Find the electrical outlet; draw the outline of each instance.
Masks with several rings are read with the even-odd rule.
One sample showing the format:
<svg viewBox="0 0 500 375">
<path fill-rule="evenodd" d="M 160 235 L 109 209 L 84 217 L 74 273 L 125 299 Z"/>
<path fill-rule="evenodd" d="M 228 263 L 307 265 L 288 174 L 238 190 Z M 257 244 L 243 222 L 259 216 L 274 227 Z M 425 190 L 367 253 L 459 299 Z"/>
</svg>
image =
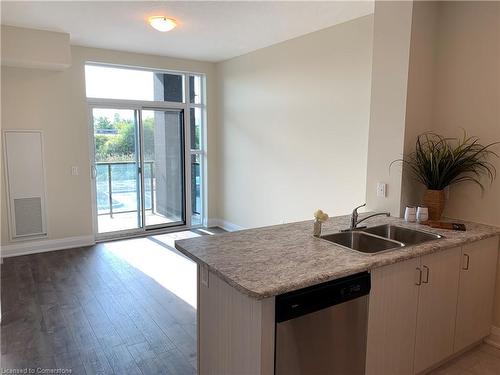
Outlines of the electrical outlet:
<svg viewBox="0 0 500 375">
<path fill-rule="evenodd" d="M 384 199 L 387 195 L 387 184 L 382 182 L 378 182 L 380 183 L 377 183 L 377 197 L 384 197 Z"/>
</svg>

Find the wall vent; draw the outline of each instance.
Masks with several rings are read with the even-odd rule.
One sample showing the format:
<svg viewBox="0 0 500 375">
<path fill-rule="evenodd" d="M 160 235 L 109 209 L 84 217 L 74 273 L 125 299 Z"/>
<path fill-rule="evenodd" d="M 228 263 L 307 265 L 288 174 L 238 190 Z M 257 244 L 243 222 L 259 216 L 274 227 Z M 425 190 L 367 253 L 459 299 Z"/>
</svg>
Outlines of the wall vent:
<svg viewBox="0 0 500 375">
<path fill-rule="evenodd" d="M 14 199 L 14 204 L 15 226 L 16 236 L 22 236 L 38 234 L 43 234 L 43 223 L 42 214 L 41 197 L 34 197 L 32 198 L 26 198 Z"/>
</svg>

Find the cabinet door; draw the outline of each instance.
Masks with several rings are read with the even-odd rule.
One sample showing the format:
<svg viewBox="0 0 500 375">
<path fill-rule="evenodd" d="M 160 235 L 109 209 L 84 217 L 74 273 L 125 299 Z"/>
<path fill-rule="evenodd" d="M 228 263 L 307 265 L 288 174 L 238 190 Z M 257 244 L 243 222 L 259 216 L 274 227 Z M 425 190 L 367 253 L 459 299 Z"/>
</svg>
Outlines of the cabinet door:
<svg viewBox="0 0 500 375">
<path fill-rule="evenodd" d="M 498 251 L 498 237 L 494 237 L 467 245 L 462 248 L 462 262 L 460 276 L 455 341 L 454 351 L 459 351 L 489 335 L 491 329 Z"/>
<path fill-rule="evenodd" d="M 415 328 L 418 298 L 418 269 L 420 262 L 419 257 L 410 260 L 376 269 L 371 272 L 371 279 L 372 285 L 370 294 L 367 349 L 366 370 L 366 375 L 390 375 L 411 374 L 413 370 L 413 362 L 415 338 Z"/>
<path fill-rule="evenodd" d="M 423 274 L 419 297 L 417 319 L 417 327 L 415 349 L 415 362 L 414 373 L 419 373 L 449 356 L 453 353 L 455 327 L 461 253 L 461 248 L 454 248 L 421 257 Z"/>
</svg>

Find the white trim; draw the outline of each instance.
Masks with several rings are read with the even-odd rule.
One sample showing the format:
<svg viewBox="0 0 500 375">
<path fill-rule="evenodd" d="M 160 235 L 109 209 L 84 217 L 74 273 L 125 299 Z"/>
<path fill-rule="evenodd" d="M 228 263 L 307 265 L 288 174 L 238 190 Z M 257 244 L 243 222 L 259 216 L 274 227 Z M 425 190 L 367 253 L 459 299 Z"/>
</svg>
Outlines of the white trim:
<svg viewBox="0 0 500 375">
<path fill-rule="evenodd" d="M 156 73 L 177 74 L 177 75 L 182 74 L 187 74 L 202 75 L 206 73 L 194 71 L 176 70 L 160 68 L 155 68 L 139 65 L 131 65 L 123 64 L 111 63 L 104 61 L 100 61 L 86 60 L 84 65 L 90 65 L 104 67 L 111 67 L 121 69 L 139 70 L 144 71 L 148 71 Z"/>
<path fill-rule="evenodd" d="M 86 102 L 90 105 L 94 107 L 117 109 L 144 109 L 146 110 L 154 108 L 169 109 L 185 109 L 188 105 L 185 103 L 162 101 L 145 101 L 137 100 L 119 99 L 97 98 L 88 97 Z"/>
<path fill-rule="evenodd" d="M 95 244 L 95 240 L 93 235 L 87 235 L 83 236 L 79 236 L 48 240 L 43 240 L 19 243 L 3 246 L 1 248 L 1 258 L 44 252 L 73 248 L 77 247 L 90 246 Z"/>
<path fill-rule="evenodd" d="M 95 140 L 93 118 L 93 106 L 88 105 L 87 115 L 88 131 L 89 142 L 88 153 L 90 165 L 90 177 L 89 175 L 91 186 L 91 196 L 92 226 L 92 231 L 95 237 L 97 232 L 98 224 L 97 205 L 96 196 L 97 198 L 96 186 L 97 170 L 95 156 Z"/>
<path fill-rule="evenodd" d="M 207 218 L 206 225 L 204 226 L 209 227 L 213 227 L 218 226 L 218 219 L 211 218 Z"/>
<path fill-rule="evenodd" d="M 191 226 L 192 222 L 192 201 L 191 158 L 190 149 L 191 151 L 190 112 L 189 103 L 190 99 L 189 74 L 183 74 L 184 96 L 184 100 L 186 104 L 186 107 L 183 114 L 183 119 L 184 153 L 183 157 L 184 165 L 183 181 L 184 193 L 184 218 L 187 226 Z"/>
<path fill-rule="evenodd" d="M 206 75 L 200 75 L 201 95 L 200 102 L 204 105 L 201 108 L 201 130 L 200 149 L 198 150 L 191 151 L 195 156 L 199 152 L 201 164 L 200 166 L 201 180 L 201 192 L 200 196 L 201 200 L 201 219 L 202 224 L 206 224 L 208 221 L 209 204 L 208 199 L 209 180 L 208 165 L 208 152 L 209 148 L 208 143 L 208 109 L 207 104 L 206 81 Z"/>
<path fill-rule="evenodd" d="M 488 344 L 497 348 L 500 349 L 500 328 L 495 326 L 492 326 L 491 329 L 491 333 L 484 341 Z"/>
<path fill-rule="evenodd" d="M 231 223 L 225 220 L 221 219 L 215 219 L 217 218 L 213 219 L 209 219 L 207 227 L 214 227 L 216 226 L 221 228 L 227 231 L 232 232 L 243 230 L 247 229 L 243 227 L 233 223 Z"/>
</svg>

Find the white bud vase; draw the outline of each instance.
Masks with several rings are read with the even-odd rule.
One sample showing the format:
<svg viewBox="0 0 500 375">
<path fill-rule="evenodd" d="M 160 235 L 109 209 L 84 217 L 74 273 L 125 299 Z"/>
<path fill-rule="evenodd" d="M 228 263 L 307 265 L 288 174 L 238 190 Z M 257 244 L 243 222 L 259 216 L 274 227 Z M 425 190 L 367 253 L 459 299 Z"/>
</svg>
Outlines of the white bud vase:
<svg viewBox="0 0 500 375">
<path fill-rule="evenodd" d="M 321 235 L 322 227 L 322 223 L 320 221 L 316 220 L 314 223 L 313 228 L 313 235 L 316 237 L 320 237 Z"/>
</svg>

